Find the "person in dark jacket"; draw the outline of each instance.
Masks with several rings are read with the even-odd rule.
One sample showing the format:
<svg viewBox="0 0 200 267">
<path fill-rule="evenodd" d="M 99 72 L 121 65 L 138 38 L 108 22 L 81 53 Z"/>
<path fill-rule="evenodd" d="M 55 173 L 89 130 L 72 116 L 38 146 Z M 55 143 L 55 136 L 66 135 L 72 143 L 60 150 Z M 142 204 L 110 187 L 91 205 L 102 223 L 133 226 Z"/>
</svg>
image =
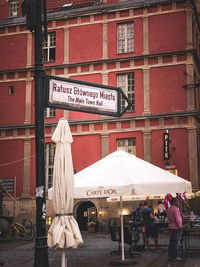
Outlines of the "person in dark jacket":
<svg viewBox="0 0 200 267">
<path fill-rule="evenodd" d="M 149 238 L 151 237 L 154 238 L 155 246 L 156 246 L 156 250 L 160 250 L 159 246 L 158 245 L 158 231 L 154 222 L 154 214 L 152 208 L 150 208 L 147 201 L 145 201 L 144 204 L 144 206 L 141 213 L 142 213 L 145 229 L 145 238 L 147 249 L 148 250 L 150 250 L 149 242 Z"/>
</svg>

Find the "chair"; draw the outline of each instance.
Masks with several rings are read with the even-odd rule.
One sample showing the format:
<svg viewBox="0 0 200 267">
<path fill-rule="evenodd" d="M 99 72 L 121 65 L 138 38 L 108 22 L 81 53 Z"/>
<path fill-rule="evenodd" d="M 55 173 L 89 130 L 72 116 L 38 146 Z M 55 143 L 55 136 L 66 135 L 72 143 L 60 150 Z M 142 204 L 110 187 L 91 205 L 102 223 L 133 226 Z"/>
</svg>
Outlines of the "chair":
<svg viewBox="0 0 200 267">
<path fill-rule="evenodd" d="M 111 240 L 117 242 L 118 242 L 118 250 L 114 251 L 111 251 L 111 255 L 120 255 L 121 253 L 121 237 L 119 233 L 119 229 L 121 228 L 118 227 L 110 227 Z"/>
<path fill-rule="evenodd" d="M 135 253 L 133 252 L 135 244 L 135 240 L 132 238 L 132 234 L 128 227 L 125 226 L 124 229 L 124 244 L 128 244 L 129 246 L 128 254 L 126 251 L 125 253 L 126 255 L 137 256 L 141 256 L 140 253 Z M 111 240 L 113 241 L 117 241 L 119 245 L 118 244 L 118 249 L 117 251 L 113 251 L 112 250 L 111 255 L 120 255 L 121 253 L 121 228 L 119 227 L 110 227 Z"/>
<path fill-rule="evenodd" d="M 124 243 L 129 245 L 129 248 L 128 255 L 135 256 L 141 256 L 141 254 L 136 252 L 132 252 L 134 251 L 135 243 L 136 241 L 133 239 L 132 234 L 129 228 L 125 226 L 124 229 Z M 121 237 L 120 238 L 121 240 Z"/>
</svg>

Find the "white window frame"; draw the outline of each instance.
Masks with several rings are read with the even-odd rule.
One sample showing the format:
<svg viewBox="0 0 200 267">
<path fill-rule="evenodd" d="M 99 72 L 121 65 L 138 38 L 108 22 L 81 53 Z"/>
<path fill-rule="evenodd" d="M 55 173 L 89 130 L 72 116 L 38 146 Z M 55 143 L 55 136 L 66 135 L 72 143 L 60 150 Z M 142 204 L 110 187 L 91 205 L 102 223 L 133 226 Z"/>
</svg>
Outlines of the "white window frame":
<svg viewBox="0 0 200 267">
<path fill-rule="evenodd" d="M 133 155 L 136 155 L 136 138 L 132 138 L 132 137 L 130 138 L 120 138 L 116 140 L 117 144 L 117 149 L 123 150 L 124 151 Z"/>
<path fill-rule="evenodd" d="M 19 15 L 19 1 L 17 0 L 10 0 L 9 5 L 9 17 L 18 17 Z"/>
<path fill-rule="evenodd" d="M 46 191 L 53 186 L 53 174 L 54 164 L 55 148 L 55 144 L 53 143 L 45 143 L 45 168 L 46 184 Z"/>
<path fill-rule="evenodd" d="M 48 107 L 44 109 L 44 118 L 49 118 L 56 117 L 56 108 L 50 107 Z"/>
<path fill-rule="evenodd" d="M 119 23 L 117 26 L 117 53 L 119 54 L 126 53 L 130 53 L 134 52 L 134 23 L 132 22 L 128 22 L 124 23 Z"/>
<path fill-rule="evenodd" d="M 47 40 L 44 40 L 43 38 L 43 62 L 52 62 L 56 60 L 56 32 L 49 32 L 47 36 Z M 52 58 L 52 54 L 53 52 L 54 56 Z"/>
<path fill-rule="evenodd" d="M 134 72 L 130 72 L 130 73 L 121 74 L 117 74 L 117 87 L 120 87 L 126 95 L 128 98 L 131 104 L 131 107 L 127 110 L 130 112 L 134 112 L 135 110 L 135 74 Z M 122 99 L 121 100 L 121 110 L 122 110 L 127 107 L 127 103 L 124 98 Z"/>
</svg>

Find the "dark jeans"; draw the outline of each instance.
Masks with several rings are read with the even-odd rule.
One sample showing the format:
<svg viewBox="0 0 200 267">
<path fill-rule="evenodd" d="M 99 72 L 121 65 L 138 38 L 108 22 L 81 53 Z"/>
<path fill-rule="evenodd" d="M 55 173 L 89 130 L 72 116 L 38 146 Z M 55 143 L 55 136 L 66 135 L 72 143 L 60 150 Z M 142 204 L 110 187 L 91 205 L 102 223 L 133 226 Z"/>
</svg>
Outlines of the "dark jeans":
<svg viewBox="0 0 200 267">
<path fill-rule="evenodd" d="M 168 251 L 168 257 L 172 259 L 175 259 L 178 255 L 178 245 L 181 233 L 181 229 L 170 229 L 170 237 Z"/>
</svg>

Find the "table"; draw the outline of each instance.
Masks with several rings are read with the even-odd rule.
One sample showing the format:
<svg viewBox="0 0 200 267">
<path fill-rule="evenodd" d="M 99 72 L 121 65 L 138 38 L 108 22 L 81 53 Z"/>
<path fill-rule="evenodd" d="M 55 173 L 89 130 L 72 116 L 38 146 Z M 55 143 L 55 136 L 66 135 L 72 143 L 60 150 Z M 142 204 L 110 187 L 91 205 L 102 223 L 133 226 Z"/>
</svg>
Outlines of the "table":
<svg viewBox="0 0 200 267">
<path fill-rule="evenodd" d="M 188 252 L 192 252 L 196 253 L 197 251 L 199 254 L 200 250 L 200 220 L 189 220 L 185 222 L 184 221 L 183 228 L 182 240 L 184 243 L 184 249 L 186 253 Z"/>
</svg>

